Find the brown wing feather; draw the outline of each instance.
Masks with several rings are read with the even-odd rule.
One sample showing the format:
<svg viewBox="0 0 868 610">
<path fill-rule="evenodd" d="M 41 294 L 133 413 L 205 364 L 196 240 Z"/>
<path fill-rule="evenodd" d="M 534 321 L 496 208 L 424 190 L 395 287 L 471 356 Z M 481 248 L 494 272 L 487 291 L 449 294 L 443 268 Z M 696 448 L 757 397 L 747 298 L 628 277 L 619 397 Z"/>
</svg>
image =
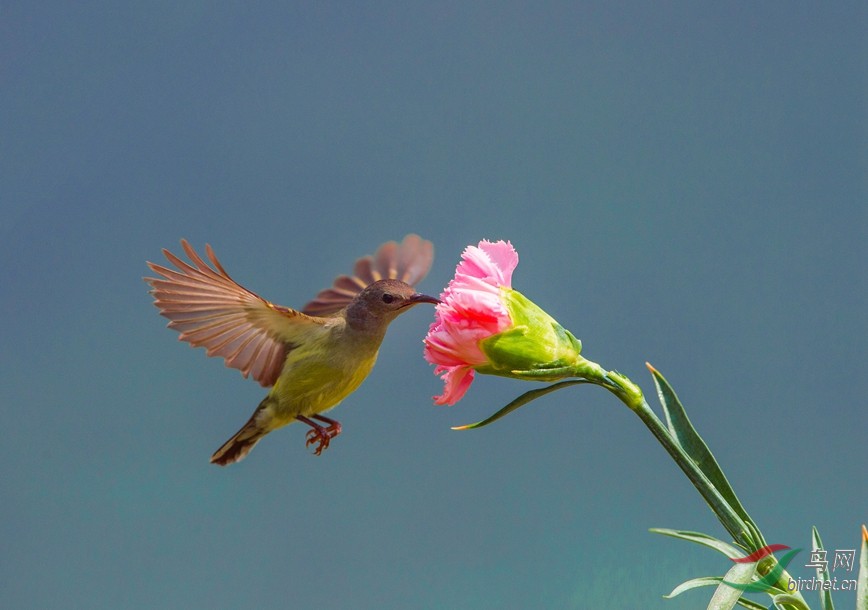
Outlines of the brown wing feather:
<svg viewBox="0 0 868 610">
<path fill-rule="evenodd" d="M 414 234 L 408 234 L 400 244 L 392 241 L 382 244 L 373 255 L 368 255 L 357 260 L 354 267 L 353 276 L 342 275 L 338 277 L 330 288 L 321 291 L 301 311 L 306 314 L 320 316 L 332 315 L 350 303 L 355 296 L 371 283 L 383 279 L 398 279 L 414 286 L 427 275 L 433 260 L 433 243 Z"/>
<path fill-rule="evenodd" d="M 427 274 L 431 267 L 433 260 L 433 244 L 413 233 L 404 238 L 403 242 L 397 253 L 397 278 L 415 287 Z"/>
<path fill-rule="evenodd" d="M 226 365 L 240 370 L 244 378 L 250 375 L 265 387 L 273 385 L 280 373 L 288 350 L 321 327 L 325 321 L 269 302 L 235 282 L 223 268 L 210 246 L 206 244 L 206 253 L 213 267 L 209 266 L 184 239 L 181 244 L 192 265 L 164 249 L 163 254 L 178 270 L 149 262 L 148 266 L 162 278 L 144 278 L 152 287 L 151 293 L 161 314 L 170 320 L 168 326 L 180 332 L 179 338 L 195 347 L 205 347 L 207 355 L 223 357 Z"/>
</svg>

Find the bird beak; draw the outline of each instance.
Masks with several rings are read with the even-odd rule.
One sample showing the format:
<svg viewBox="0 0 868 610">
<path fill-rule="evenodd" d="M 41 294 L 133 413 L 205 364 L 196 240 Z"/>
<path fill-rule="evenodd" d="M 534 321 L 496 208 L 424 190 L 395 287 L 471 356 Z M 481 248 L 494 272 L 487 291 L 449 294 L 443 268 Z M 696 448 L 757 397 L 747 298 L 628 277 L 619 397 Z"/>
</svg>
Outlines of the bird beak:
<svg viewBox="0 0 868 610">
<path fill-rule="evenodd" d="M 441 301 L 437 298 L 426 295 L 419 293 L 414 293 L 407 301 L 407 305 L 414 305 L 420 303 L 424 303 L 439 304 Z"/>
</svg>

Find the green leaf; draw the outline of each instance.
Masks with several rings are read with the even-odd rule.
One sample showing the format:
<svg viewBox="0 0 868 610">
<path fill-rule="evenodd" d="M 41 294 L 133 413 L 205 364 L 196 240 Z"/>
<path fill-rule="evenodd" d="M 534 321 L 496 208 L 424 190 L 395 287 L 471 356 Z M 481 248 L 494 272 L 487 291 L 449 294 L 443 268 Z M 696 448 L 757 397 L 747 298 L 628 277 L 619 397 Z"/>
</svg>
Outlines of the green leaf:
<svg viewBox="0 0 868 610">
<path fill-rule="evenodd" d="M 856 610 L 868 610 L 868 529 L 863 523 L 862 528 L 862 541 L 860 555 L 860 565 L 857 583 L 856 598 Z"/>
<path fill-rule="evenodd" d="M 669 595 L 662 596 L 667 599 L 671 599 L 684 592 L 693 589 L 700 588 L 706 586 L 719 586 L 723 577 L 699 577 L 685 582 L 676 587 Z M 739 597 L 736 604 L 750 610 L 767 610 L 767 606 L 744 597 Z"/>
<path fill-rule="evenodd" d="M 735 607 L 742 595 L 743 591 L 724 582 L 720 582 L 718 587 L 708 605 L 706 610 L 730 610 Z M 729 570 L 723 578 L 723 581 L 736 584 L 742 584 L 746 585 L 750 583 L 754 574 L 756 565 L 753 563 L 736 563 Z"/>
<path fill-rule="evenodd" d="M 676 441 L 711 482 L 721 495 L 751 530 L 755 550 L 767 544 L 760 531 L 739 500 L 719 465 L 705 442 L 691 423 L 683 406 L 668 381 L 649 364 L 645 363 L 653 377 L 660 401 L 663 407 L 668 428 Z"/>
<path fill-rule="evenodd" d="M 780 594 L 773 596 L 772 600 L 776 608 L 784 610 L 810 610 L 810 608 L 803 600 L 796 596 L 789 594 Z"/>
<path fill-rule="evenodd" d="M 834 610 L 834 605 L 832 599 L 830 590 L 825 590 L 821 587 L 819 591 L 820 604 L 821 610 Z M 823 551 L 824 549 L 820 536 L 816 527 L 812 526 L 812 547 L 814 551 Z M 821 581 L 829 581 L 828 565 L 816 568 L 817 578 Z"/>
<path fill-rule="evenodd" d="M 454 430 L 464 430 L 478 428 L 485 426 L 499 419 L 526 404 L 551 392 L 573 385 L 585 383 L 590 383 L 585 380 L 569 380 L 559 382 L 543 388 L 526 392 L 514 400 L 487 419 L 471 424 L 453 427 Z"/>
<path fill-rule="evenodd" d="M 706 586 L 718 586 L 722 578 L 718 576 L 716 577 L 702 577 L 696 578 L 686 581 L 675 587 L 669 595 L 665 595 L 662 597 L 669 599 L 673 598 L 688 590 Z"/>
<path fill-rule="evenodd" d="M 731 559 L 744 556 L 744 551 L 728 543 L 702 533 L 689 531 L 676 530 L 660 528 L 649 528 L 650 532 L 672 537 L 700 544 L 718 551 Z"/>
<path fill-rule="evenodd" d="M 768 610 L 767 606 L 746 598 L 741 596 L 736 604 L 750 610 Z"/>
</svg>

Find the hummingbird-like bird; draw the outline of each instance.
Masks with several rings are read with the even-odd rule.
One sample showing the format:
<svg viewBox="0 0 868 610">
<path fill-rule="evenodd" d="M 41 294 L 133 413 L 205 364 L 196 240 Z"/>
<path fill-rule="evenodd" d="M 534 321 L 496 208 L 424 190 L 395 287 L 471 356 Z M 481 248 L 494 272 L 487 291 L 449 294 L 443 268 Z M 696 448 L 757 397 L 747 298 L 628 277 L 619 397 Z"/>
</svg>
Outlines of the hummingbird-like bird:
<svg viewBox="0 0 868 610">
<path fill-rule="evenodd" d="M 410 233 L 400 244 L 393 241 L 382 244 L 374 255 L 357 259 L 353 276 L 340 275 L 329 288 L 322 291 L 300 311 L 271 303 L 235 282 L 224 269 L 208 244 L 204 249 L 213 267 L 208 265 L 184 239 L 180 242 L 192 265 L 163 248 L 163 254 L 178 270 L 150 262 L 146 263 L 160 278 L 146 278 L 161 314 L 170 320 L 168 326 L 180 332 L 179 338 L 195 347 L 204 347 L 208 356 L 222 356 L 227 366 L 239 369 L 245 378 L 250 375 L 263 386 L 272 388 L 245 425 L 212 455 L 210 462 L 224 466 L 242 460 L 266 434 L 298 420 L 310 426 L 305 446 L 314 445 L 318 456 L 341 431 L 340 423 L 322 415 L 355 391 L 372 370 L 387 327 L 397 316 L 419 303 L 438 303 L 439 299 L 416 292 L 413 287 L 428 273 L 434 256 L 432 243 Z"/>
</svg>

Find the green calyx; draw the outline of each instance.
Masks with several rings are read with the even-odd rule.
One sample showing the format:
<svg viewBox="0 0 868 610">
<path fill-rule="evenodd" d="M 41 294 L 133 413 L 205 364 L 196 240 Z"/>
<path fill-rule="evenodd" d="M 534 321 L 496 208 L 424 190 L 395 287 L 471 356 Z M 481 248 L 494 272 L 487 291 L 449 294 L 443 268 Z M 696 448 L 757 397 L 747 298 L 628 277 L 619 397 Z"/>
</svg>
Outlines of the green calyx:
<svg viewBox="0 0 868 610">
<path fill-rule="evenodd" d="M 501 294 L 513 324 L 510 328 L 482 341 L 480 347 L 489 360 L 489 364 L 476 368 L 480 373 L 514 377 L 516 371 L 533 371 L 539 373 L 535 377 L 541 381 L 564 378 L 563 369 L 575 366 L 580 360 L 581 342 L 543 310 L 515 289 L 502 287 Z M 551 371 L 551 376 L 547 375 L 547 371 Z"/>
</svg>

